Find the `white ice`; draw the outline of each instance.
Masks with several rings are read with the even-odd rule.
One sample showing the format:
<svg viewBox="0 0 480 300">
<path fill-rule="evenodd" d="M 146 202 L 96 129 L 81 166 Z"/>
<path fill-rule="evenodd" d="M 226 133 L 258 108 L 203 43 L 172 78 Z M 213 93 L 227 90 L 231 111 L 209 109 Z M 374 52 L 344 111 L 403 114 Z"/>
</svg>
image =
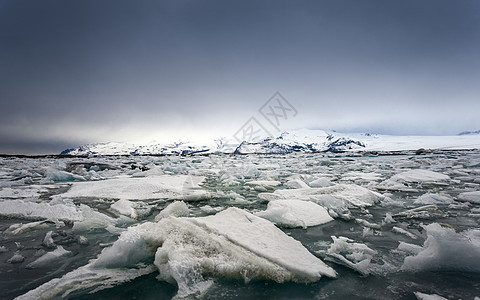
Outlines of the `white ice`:
<svg viewBox="0 0 480 300">
<path fill-rule="evenodd" d="M 435 294 L 427 294 L 419 292 L 414 292 L 415 295 L 418 300 L 447 300 L 447 298 L 445 298 L 439 295 Z"/>
<path fill-rule="evenodd" d="M 25 224 L 21 223 L 12 224 L 11 226 L 4 231 L 5 234 L 16 235 L 24 233 L 24 232 L 40 228 L 45 228 L 49 226 L 43 221 L 37 221 L 35 222 L 30 222 Z"/>
<path fill-rule="evenodd" d="M 427 238 L 420 252 L 413 256 L 406 257 L 401 269 L 405 271 L 456 271 L 480 273 L 480 229 L 472 229 L 458 233 L 453 229 L 444 227 L 437 223 L 433 223 L 424 227 L 427 234 Z"/>
<path fill-rule="evenodd" d="M 44 181 L 51 182 L 58 182 L 77 181 L 85 181 L 86 179 L 82 176 L 59 170 L 52 168 L 48 168 L 45 173 L 45 176 Z"/>
<path fill-rule="evenodd" d="M 428 193 L 421 196 L 414 201 L 415 204 L 425 204 L 423 205 L 430 204 L 450 204 L 454 202 L 453 198 L 446 194 L 438 194 Z"/>
<path fill-rule="evenodd" d="M 394 190 L 409 192 L 418 192 L 417 185 L 420 184 L 447 185 L 450 180 L 449 176 L 441 173 L 428 170 L 418 169 L 413 169 L 411 170 L 405 171 L 398 174 L 394 175 L 390 178 L 382 182 L 377 186 L 379 189 Z"/>
<path fill-rule="evenodd" d="M 39 203 L 20 200 L 5 200 L 0 202 L 0 215 L 16 217 L 27 219 L 54 219 L 70 221 L 75 221 L 84 220 L 81 211 L 74 204 L 61 204 L 51 205 L 45 202 Z"/>
<path fill-rule="evenodd" d="M 410 170 L 395 175 L 390 178 L 391 180 L 399 182 L 422 183 L 433 183 L 446 182 L 450 180 L 449 176 L 444 174 L 428 170 L 418 169 Z"/>
<path fill-rule="evenodd" d="M 143 202 L 141 201 L 132 201 L 124 199 L 120 199 L 114 203 L 110 206 L 111 208 L 112 209 L 116 211 L 120 214 L 127 216 L 133 219 L 140 219 L 145 216 L 149 214 L 151 210 L 151 208 Z"/>
<path fill-rule="evenodd" d="M 171 203 L 165 208 L 155 217 L 155 221 L 157 221 L 157 222 L 162 219 L 170 216 L 179 217 L 187 217 L 190 215 L 190 211 L 186 203 L 182 201 L 175 201 Z"/>
<path fill-rule="evenodd" d="M 23 262 L 25 259 L 26 258 L 22 255 L 17 251 L 18 252 L 15 252 L 13 256 L 9 259 L 6 261 L 9 263 L 14 264 Z"/>
<path fill-rule="evenodd" d="M 392 229 L 392 232 L 402 234 L 407 236 L 412 239 L 416 239 L 417 237 L 417 236 L 410 232 L 402 228 L 394 226 Z"/>
<path fill-rule="evenodd" d="M 309 182 L 308 185 L 313 188 L 317 188 L 326 187 L 334 185 L 330 180 L 324 177 L 320 177 L 320 178 L 315 179 Z"/>
<path fill-rule="evenodd" d="M 72 254 L 71 251 L 69 251 L 65 250 L 62 246 L 57 246 L 57 247 L 54 251 L 48 252 L 26 266 L 26 268 L 42 268 L 48 266 L 52 264 L 55 264 L 64 259 L 64 257 L 68 256 Z"/>
<path fill-rule="evenodd" d="M 268 205 L 267 210 L 256 213 L 255 215 L 266 219 L 278 225 L 285 227 L 301 227 L 306 228 L 311 226 L 315 226 L 329 222 L 333 220 L 325 208 L 312 202 L 297 200 L 278 200 L 269 202 Z"/>
<path fill-rule="evenodd" d="M 159 271 L 159 279 L 177 283 L 179 288 L 178 295 L 182 297 L 201 292 L 210 285 L 211 281 L 203 276 L 213 276 L 242 279 L 247 282 L 253 279 L 272 280 L 278 282 L 292 281 L 299 282 L 311 282 L 319 280 L 323 276 L 336 277 L 336 272 L 304 248 L 301 243 L 288 236 L 270 222 L 247 212 L 236 208 L 230 208 L 213 216 L 194 218 L 186 218 L 166 217 L 155 223 L 148 222 L 128 228 L 111 247 L 104 249 L 97 259 L 85 266 L 66 274 L 61 279 L 54 279 L 29 292 L 17 299 L 50 298 L 67 295 L 72 292 L 92 288 L 101 289 L 152 272 L 149 263 L 154 256 L 154 263 Z"/>
<path fill-rule="evenodd" d="M 460 194 L 457 196 L 458 200 L 473 203 L 480 204 L 480 191 L 474 191 L 470 192 L 464 192 Z"/>
<path fill-rule="evenodd" d="M 126 199 L 124 200 L 148 200 L 159 199 L 178 200 L 193 201 L 211 198 L 211 194 L 207 191 L 203 190 L 198 184 L 202 182 L 204 177 L 199 176 L 177 175 L 163 175 L 161 176 L 139 177 L 121 177 L 99 181 L 87 182 L 77 182 L 73 183 L 71 189 L 62 195 L 62 197 L 80 198 Z"/>
<path fill-rule="evenodd" d="M 309 188 L 309 185 L 308 185 L 303 181 L 300 179 L 294 179 L 287 181 L 284 185 L 289 188 L 292 189 Z"/>
<path fill-rule="evenodd" d="M 321 197 L 330 196 L 340 201 L 344 200 L 353 205 L 359 207 L 364 207 L 371 206 L 378 202 L 384 198 L 381 194 L 360 186 L 352 184 L 337 184 L 332 186 L 320 188 L 312 188 L 290 189 L 277 190 L 272 193 L 263 193 L 259 194 L 260 198 L 268 201 L 281 200 L 292 200 L 297 199 L 299 200 L 316 202 L 322 204 Z"/>
<path fill-rule="evenodd" d="M 326 253 L 328 259 L 346 266 L 364 275 L 370 274 L 377 267 L 370 263 L 373 257 L 378 252 L 370 248 L 366 244 L 357 243 L 350 239 L 346 237 L 338 237 L 332 236 L 333 243 L 330 246 Z"/>
</svg>

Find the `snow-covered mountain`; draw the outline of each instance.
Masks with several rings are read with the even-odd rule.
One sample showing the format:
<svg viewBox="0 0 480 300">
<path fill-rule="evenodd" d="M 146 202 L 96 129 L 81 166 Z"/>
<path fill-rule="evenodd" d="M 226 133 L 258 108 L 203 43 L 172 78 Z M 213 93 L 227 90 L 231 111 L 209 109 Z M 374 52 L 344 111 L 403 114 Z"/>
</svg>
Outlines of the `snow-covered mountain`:
<svg viewBox="0 0 480 300">
<path fill-rule="evenodd" d="M 480 149 L 480 135 L 434 136 L 397 136 L 369 134 L 348 134 L 333 132 L 327 132 L 323 130 L 313 130 L 303 129 L 284 132 L 275 138 L 267 137 L 254 142 L 244 141 L 240 143 L 232 138 L 225 138 L 214 140 L 210 142 L 179 142 L 167 144 L 156 143 L 142 144 L 110 142 L 85 145 L 65 150 L 60 155 L 155 155 L 229 153 L 245 154 L 252 153 L 263 153 L 282 154 L 296 152 L 350 151 L 393 151 L 414 150 L 422 148 L 427 149 Z"/>
</svg>

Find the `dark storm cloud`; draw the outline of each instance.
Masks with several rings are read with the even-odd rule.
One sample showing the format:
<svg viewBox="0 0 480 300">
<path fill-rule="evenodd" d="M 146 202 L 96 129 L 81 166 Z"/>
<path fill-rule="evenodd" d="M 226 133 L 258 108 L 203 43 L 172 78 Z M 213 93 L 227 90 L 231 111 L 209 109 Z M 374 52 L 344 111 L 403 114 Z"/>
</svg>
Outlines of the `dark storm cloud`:
<svg viewBox="0 0 480 300">
<path fill-rule="evenodd" d="M 468 129 L 478 129 L 480 61 L 480 3 L 476 1 L 408 1 L 181 1 L 42 1 L 2 0 L 0 4 L 0 97 L 2 108 L 0 115 L 0 139 L 11 141 L 2 143 L 0 153 L 16 147 L 21 151 L 28 151 L 28 141 L 65 141 L 69 143 L 132 139 L 144 135 L 158 137 L 206 134 L 227 135 L 236 131 L 275 91 L 280 90 L 299 111 L 295 127 L 335 128 L 339 130 L 363 130 L 401 134 L 449 134 Z M 63 150 L 52 146 L 54 153 Z"/>
</svg>

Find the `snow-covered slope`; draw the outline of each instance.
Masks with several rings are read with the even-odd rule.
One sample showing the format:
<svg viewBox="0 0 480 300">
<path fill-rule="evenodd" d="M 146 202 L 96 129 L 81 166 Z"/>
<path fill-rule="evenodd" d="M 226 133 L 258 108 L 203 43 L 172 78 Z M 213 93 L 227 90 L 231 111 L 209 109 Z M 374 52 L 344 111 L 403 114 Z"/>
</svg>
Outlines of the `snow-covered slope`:
<svg viewBox="0 0 480 300">
<path fill-rule="evenodd" d="M 159 155 L 182 154 L 235 153 L 239 154 L 258 153 L 271 153 L 280 154 L 296 152 L 348 151 L 396 151 L 424 149 L 480 149 L 480 135 L 475 134 L 450 136 L 399 136 L 368 134 L 349 134 L 333 132 L 327 132 L 323 130 L 313 130 L 303 129 L 284 132 L 275 138 L 269 137 L 253 142 L 239 142 L 231 138 L 218 139 L 211 142 L 180 142 L 168 144 L 153 143 L 145 144 L 121 143 L 115 142 L 84 145 L 63 151 L 61 155 L 137 155 L 148 154 Z"/>
</svg>

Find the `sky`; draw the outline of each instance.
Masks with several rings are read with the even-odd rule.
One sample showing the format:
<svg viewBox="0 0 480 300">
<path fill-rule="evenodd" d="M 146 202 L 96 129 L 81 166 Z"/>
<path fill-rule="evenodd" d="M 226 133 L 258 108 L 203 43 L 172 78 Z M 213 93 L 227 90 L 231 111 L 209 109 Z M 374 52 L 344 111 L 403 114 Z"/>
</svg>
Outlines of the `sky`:
<svg viewBox="0 0 480 300">
<path fill-rule="evenodd" d="M 57 153 L 80 144 L 116 141 L 168 141 L 233 136 L 252 116 L 268 129 L 270 125 L 258 111 L 277 91 L 298 113 L 281 124 L 280 130 L 303 128 L 400 135 L 453 135 L 464 130 L 480 130 L 480 1 L 474 0 L 345 0 L 205 1 L 183 0 L 162 1 L 88 0 L 0 0 L 0 153 L 34 154 Z"/>
</svg>

